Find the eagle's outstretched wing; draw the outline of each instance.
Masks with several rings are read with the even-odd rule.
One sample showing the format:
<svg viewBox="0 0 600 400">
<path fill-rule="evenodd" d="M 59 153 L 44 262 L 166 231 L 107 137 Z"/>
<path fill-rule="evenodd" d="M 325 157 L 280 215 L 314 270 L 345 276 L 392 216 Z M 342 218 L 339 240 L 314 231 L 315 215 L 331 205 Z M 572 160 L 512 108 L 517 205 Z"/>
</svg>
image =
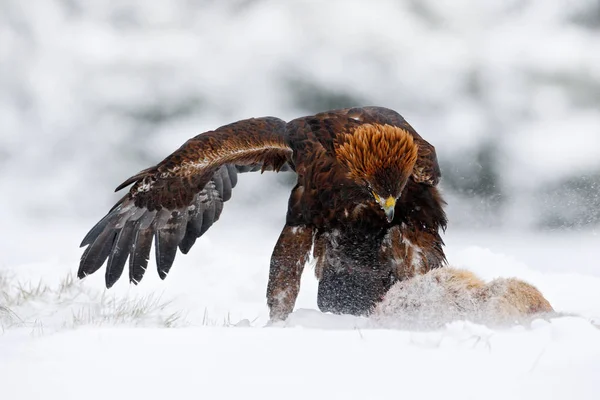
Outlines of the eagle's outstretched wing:
<svg viewBox="0 0 600 400">
<path fill-rule="evenodd" d="M 136 283 L 141 280 L 146 269 L 153 239 L 159 276 L 164 279 L 172 265 L 178 247 L 185 255 L 199 237 L 219 218 L 223 205 L 231 196 L 231 192 L 237 181 L 237 172 L 290 169 L 291 150 L 283 139 L 287 123 L 277 118 L 268 117 L 239 121 L 199 135 L 189 140 L 175 152 L 155 166 L 142 171 L 119 186 L 117 191 L 133 184 L 129 192 L 110 211 L 106 216 L 93 227 L 82 241 L 81 246 L 88 246 L 82 256 L 78 273 L 80 278 L 97 271 L 108 258 L 105 278 L 107 287 L 111 287 L 120 277 L 129 257 L 129 280 Z"/>
<path fill-rule="evenodd" d="M 441 173 L 434 146 L 424 140 L 400 114 L 390 109 L 382 107 L 368 106 L 369 107 L 352 108 L 329 111 L 328 114 L 341 114 L 357 120 L 363 123 L 372 123 L 387 124 L 401 128 L 411 133 L 414 139 L 419 146 L 418 157 L 412 177 L 416 182 L 434 186 L 438 184 L 441 177 Z"/>
</svg>

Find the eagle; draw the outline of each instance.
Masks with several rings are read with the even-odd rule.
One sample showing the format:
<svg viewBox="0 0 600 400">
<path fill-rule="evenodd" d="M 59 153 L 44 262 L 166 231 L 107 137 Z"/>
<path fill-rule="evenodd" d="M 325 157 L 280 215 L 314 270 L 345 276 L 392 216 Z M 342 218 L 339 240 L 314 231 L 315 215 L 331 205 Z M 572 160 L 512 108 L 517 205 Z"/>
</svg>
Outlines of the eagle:
<svg viewBox="0 0 600 400">
<path fill-rule="evenodd" d="M 252 118 L 238 121 L 195 136 L 158 164 L 136 174 L 117 187 L 116 192 L 131 185 L 129 192 L 85 235 L 80 247 L 87 246 L 80 260 L 78 277 L 82 278 L 97 271 L 106 261 L 105 282 L 108 289 L 121 277 L 128 258 L 129 281 L 136 284 L 141 281 L 147 268 L 153 241 L 159 277 L 164 280 L 173 264 L 178 249 L 186 255 L 196 241 L 219 219 L 225 202 L 231 198 L 239 173 L 253 171 L 294 171 L 297 181 L 290 194 L 285 224 L 272 253 L 267 288 L 267 302 L 272 320 L 284 320 L 292 312 L 299 292 L 302 271 L 312 254 L 318 283 L 317 305 L 321 311 L 341 314 L 368 315 L 393 284 L 447 264 L 440 232 L 446 230 L 447 220 L 443 207 L 445 203 L 437 187 L 441 174 L 434 147 L 426 141 L 395 111 L 381 107 L 361 107 L 332 110 L 295 119 L 289 122 L 273 117 Z"/>
</svg>

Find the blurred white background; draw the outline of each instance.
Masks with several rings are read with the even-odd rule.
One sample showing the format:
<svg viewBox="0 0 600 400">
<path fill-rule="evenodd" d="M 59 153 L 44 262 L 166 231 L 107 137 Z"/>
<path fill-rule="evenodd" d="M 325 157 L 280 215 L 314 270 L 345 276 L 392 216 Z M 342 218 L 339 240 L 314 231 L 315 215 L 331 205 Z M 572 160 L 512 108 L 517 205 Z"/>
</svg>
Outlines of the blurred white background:
<svg viewBox="0 0 600 400">
<path fill-rule="evenodd" d="M 595 230 L 600 221 L 600 0 L 535 0 L 455 0 L 449 3 L 431 0 L 375 1 L 173 0 L 169 1 L 1 0 L 0 7 L 0 217 L 4 246 L 14 240 L 17 227 L 23 232 L 50 227 L 58 231 L 71 225 L 91 227 L 118 198 L 111 190 L 129 176 L 163 158 L 189 138 L 204 131 L 246 117 L 272 115 L 287 119 L 333 108 L 364 105 L 381 105 L 398 110 L 438 151 L 444 174 L 442 186 L 449 204 L 450 229 Z M 243 204 L 249 214 L 265 210 L 264 223 L 281 224 L 290 177 L 283 175 L 255 180 L 234 193 L 233 203 L 283 202 L 271 216 L 268 209 Z M 78 238 L 86 232 L 77 228 Z"/>
</svg>

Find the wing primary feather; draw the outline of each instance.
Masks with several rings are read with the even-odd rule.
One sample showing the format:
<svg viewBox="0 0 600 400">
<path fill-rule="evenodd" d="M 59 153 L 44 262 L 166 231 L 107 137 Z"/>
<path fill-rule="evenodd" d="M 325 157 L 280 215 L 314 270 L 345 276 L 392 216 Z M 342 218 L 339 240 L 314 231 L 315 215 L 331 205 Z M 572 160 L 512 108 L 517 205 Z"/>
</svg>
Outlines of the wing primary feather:
<svg viewBox="0 0 600 400">
<path fill-rule="evenodd" d="M 223 187 L 223 179 L 221 175 L 221 170 L 217 170 L 214 174 L 213 176 L 213 180 L 215 187 L 215 189 L 218 193 L 220 198 L 221 197 L 222 199 Z"/>
<path fill-rule="evenodd" d="M 199 199 L 197 195 L 196 197 L 193 210 L 189 211 L 188 221 L 185 234 L 179 246 L 180 249 L 183 254 L 187 254 L 199 236 L 202 229 L 203 219 L 204 207 L 203 203 Z"/>
<path fill-rule="evenodd" d="M 129 221 L 133 221 L 134 222 L 139 220 L 142 216 L 148 212 L 148 210 L 144 208 L 137 208 L 134 213 L 130 216 Z"/>
<path fill-rule="evenodd" d="M 102 233 L 112 220 L 116 218 L 118 215 L 112 212 L 109 212 L 106 216 L 101 219 L 86 235 L 82 241 L 79 247 L 83 247 L 94 242 L 98 237 Z"/>
<path fill-rule="evenodd" d="M 82 256 L 78 272 L 78 278 L 82 278 L 97 271 L 102 265 L 109 255 L 114 241 L 118 232 L 111 228 L 107 228 L 100 234 L 92 244 L 91 243 Z"/>
<path fill-rule="evenodd" d="M 158 211 L 156 216 L 152 225 L 155 230 L 160 230 L 164 228 L 168 222 L 171 217 L 171 212 L 168 210 L 163 208 L 159 211 Z"/>
<path fill-rule="evenodd" d="M 216 198 L 214 201 L 214 205 L 215 211 L 214 213 L 213 224 L 218 221 L 222 212 L 223 208 L 224 207 L 223 202 L 220 198 Z"/>
<path fill-rule="evenodd" d="M 113 225 L 114 229 L 122 229 L 126 224 L 139 209 L 137 208 L 130 208 L 128 209 L 119 211 L 118 215 L 118 219 L 116 221 Z"/>
<path fill-rule="evenodd" d="M 227 171 L 231 182 L 231 186 L 232 188 L 236 186 L 238 180 L 236 166 L 231 164 L 227 164 L 229 165 L 226 165 Z"/>
<path fill-rule="evenodd" d="M 204 205 L 202 202 L 198 201 L 193 215 L 190 215 L 188 225 L 190 225 L 192 230 L 196 235 L 196 236 L 200 236 L 200 231 L 201 233 L 203 223 Z"/>
<path fill-rule="evenodd" d="M 131 282 L 137 285 L 142 279 L 147 268 L 151 247 L 152 245 L 153 233 L 151 229 L 139 229 L 139 224 L 136 228 L 137 232 L 136 232 L 134 240 L 130 249 L 129 266 L 129 278 Z"/>
<path fill-rule="evenodd" d="M 209 201 L 205 206 L 202 221 L 202 225 L 199 236 L 203 235 L 210 227 L 214 223 L 215 217 L 215 213 L 216 209 L 214 201 Z"/>
<path fill-rule="evenodd" d="M 222 200 L 223 202 L 227 201 L 231 199 L 232 193 L 232 184 L 230 176 L 228 173 L 227 169 L 223 169 L 221 174 L 222 176 L 223 187 L 222 190 Z"/>
<path fill-rule="evenodd" d="M 155 231 L 155 247 L 157 267 L 159 277 L 163 280 L 165 279 L 174 261 L 176 255 L 177 245 L 173 246 L 172 247 L 173 243 L 168 239 L 171 239 L 169 235 L 163 231 Z"/>
<path fill-rule="evenodd" d="M 132 222 L 128 222 L 119 232 L 111 249 L 107 264 L 105 278 L 106 287 L 111 288 L 118 279 L 119 279 L 123 272 L 125 263 L 130 252 L 130 250 L 134 237 L 134 229 L 136 224 Z"/>
<path fill-rule="evenodd" d="M 148 211 L 144 213 L 142 217 L 140 217 L 139 222 L 139 230 L 145 230 L 149 228 L 152 224 L 154 221 L 157 211 L 153 211 L 149 212 Z"/>
<path fill-rule="evenodd" d="M 162 229 L 157 230 L 155 233 L 155 246 L 157 267 L 160 278 L 165 279 L 172 265 L 175 258 L 178 246 L 185 234 L 187 222 L 187 213 L 180 211 L 174 211 Z"/>
<path fill-rule="evenodd" d="M 191 248 L 195 243 L 198 237 L 193 233 L 191 232 L 190 227 L 189 229 L 190 225 L 188 222 L 188 226 L 186 228 L 186 232 L 182 240 L 179 244 L 179 248 L 182 253 L 187 255 Z"/>
</svg>

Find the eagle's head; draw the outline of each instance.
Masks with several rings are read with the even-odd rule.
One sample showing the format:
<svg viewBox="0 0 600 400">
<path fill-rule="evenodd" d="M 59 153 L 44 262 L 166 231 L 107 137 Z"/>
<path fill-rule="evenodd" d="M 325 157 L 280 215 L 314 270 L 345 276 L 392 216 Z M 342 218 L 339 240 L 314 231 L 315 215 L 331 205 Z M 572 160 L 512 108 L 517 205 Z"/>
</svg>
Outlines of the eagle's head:
<svg viewBox="0 0 600 400">
<path fill-rule="evenodd" d="M 385 212 L 388 222 L 393 220 L 396 201 L 400 196 L 412 172 L 417 159 L 418 151 L 418 146 L 409 132 L 401 128 L 385 124 L 362 124 L 352 131 L 338 136 L 335 147 L 336 157 L 341 164 L 346 166 L 350 178 L 370 196 Z"/>
</svg>

